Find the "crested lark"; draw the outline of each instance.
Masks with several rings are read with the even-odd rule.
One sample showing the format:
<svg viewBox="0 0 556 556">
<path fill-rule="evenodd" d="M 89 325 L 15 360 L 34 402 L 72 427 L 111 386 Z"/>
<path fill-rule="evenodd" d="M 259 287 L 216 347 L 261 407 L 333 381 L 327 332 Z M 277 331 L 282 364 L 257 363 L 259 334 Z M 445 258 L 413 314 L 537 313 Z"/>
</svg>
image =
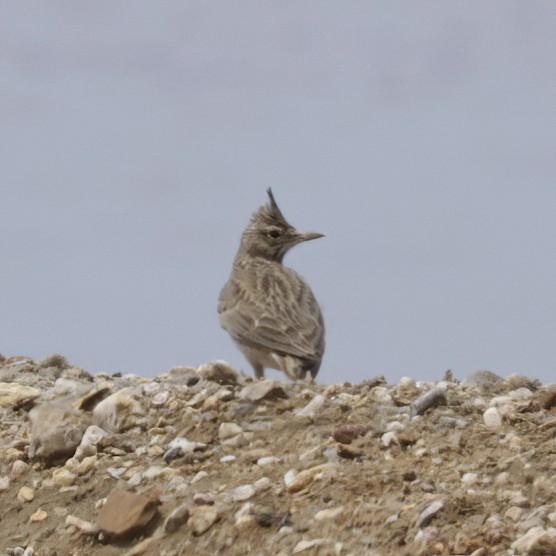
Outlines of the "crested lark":
<svg viewBox="0 0 556 556">
<path fill-rule="evenodd" d="M 308 371 L 314 379 L 319 370 L 325 347 L 323 318 L 318 304 L 309 286 L 295 271 L 282 265 L 283 257 L 290 248 L 302 242 L 318 238 L 324 235 L 315 233 L 300 233 L 287 222 L 277 205 L 270 187 L 267 191 L 270 202 L 256 210 L 242 236 L 240 246 L 234 261 L 230 278 L 220 293 L 218 311 L 221 325 L 227 331 L 251 364 L 258 379 L 264 378 L 264 367 L 281 370 L 292 380 L 305 378 Z"/>
</svg>

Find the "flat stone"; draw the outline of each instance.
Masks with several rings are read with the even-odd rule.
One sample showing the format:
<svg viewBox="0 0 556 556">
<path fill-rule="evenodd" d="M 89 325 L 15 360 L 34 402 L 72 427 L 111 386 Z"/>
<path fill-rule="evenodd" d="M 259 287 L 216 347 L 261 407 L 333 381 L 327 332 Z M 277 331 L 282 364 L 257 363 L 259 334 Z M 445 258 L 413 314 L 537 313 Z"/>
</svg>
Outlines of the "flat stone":
<svg viewBox="0 0 556 556">
<path fill-rule="evenodd" d="M 251 484 L 247 484 L 245 485 L 241 485 L 233 489 L 230 493 L 231 500 L 234 502 L 245 501 L 249 499 L 256 494 L 257 490 L 255 486 Z"/>
<path fill-rule="evenodd" d="M 220 519 L 219 512 L 211 506 L 197 506 L 192 512 L 189 519 L 188 524 L 195 536 L 199 536 L 203 534 L 214 524 Z"/>
<path fill-rule="evenodd" d="M 107 436 L 110 434 L 103 429 L 95 425 L 90 425 L 85 431 L 80 443 L 75 452 L 74 457 L 80 461 L 86 457 L 94 455 L 97 453 L 97 445 L 102 438 Z"/>
<path fill-rule="evenodd" d="M 29 522 L 32 523 L 40 522 L 47 518 L 48 516 L 47 512 L 40 508 L 38 508 L 29 518 Z"/>
<path fill-rule="evenodd" d="M 270 400 L 282 398 L 283 399 L 287 398 L 288 396 L 280 382 L 276 380 L 262 380 L 247 385 L 240 391 L 239 395 L 240 399 L 245 399 L 254 402 L 265 400 Z"/>
<path fill-rule="evenodd" d="M 318 521 L 332 520 L 337 518 L 344 513 L 344 506 L 339 506 L 334 508 L 328 508 L 320 511 L 315 514 L 314 519 Z"/>
<path fill-rule="evenodd" d="M 38 398 L 41 394 L 40 390 L 14 382 L 12 383 L 0 382 L 0 407 L 12 407 L 24 404 L 32 401 Z"/>
<path fill-rule="evenodd" d="M 109 537 L 120 538 L 139 534 L 157 513 L 158 497 L 141 495 L 118 489 L 113 489 L 108 496 L 106 502 L 99 512 L 97 523 L 98 527 Z"/>
<path fill-rule="evenodd" d="M 225 440 L 233 437 L 243 432 L 243 430 L 240 426 L 235 423 L 231 422 L 222 422 L 219 427 L 218 431 L 218 435 L 220 440 Z"/>
<path fill-rule="evenodd" d="M 307 405 L 302 408 L 295 411 L 294 414 L 299 417 L 313 417 L 319 413 L 324 406 L 326 399 L 322 394 L 317 394 Z"/>
<path fill-rule="evenodd" d="M 417 523 L 416 524 L 418 528 L 426 527 L 437 513 L 444 508 L 444 504 L 441 500 L 436 500 L 425 508 L 420 514 L 417 519 Z"/>
<path fill-rule="evenodd" d="M 168 533 L 172 533 L 178 530 L 181 526 L 185 524 L 189 518 L 189 509 L 188 505 L 184 504 L 174 509 L 166 519 L 164 523 L 164 531 Z"/>
</svg>

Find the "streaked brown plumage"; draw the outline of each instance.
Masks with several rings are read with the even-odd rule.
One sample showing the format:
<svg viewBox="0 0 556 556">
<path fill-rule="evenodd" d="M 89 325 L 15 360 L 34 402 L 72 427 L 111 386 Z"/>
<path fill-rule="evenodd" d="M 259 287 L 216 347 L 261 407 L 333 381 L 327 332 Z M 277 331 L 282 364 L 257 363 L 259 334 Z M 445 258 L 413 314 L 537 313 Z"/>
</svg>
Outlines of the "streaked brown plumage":
<svg viewBox="0 0 556 556">
<path fill-rule="evenodd" d="M 240 246 L 234 261 L 230 277 L 220 294 L 218 310 L 221 325 L 227 331 L 251 364 L 257 378 L 264 378 L 264 368 L 268 367 L 284 371 L 292 380 L 305 378 L 308 371 L 314 379 L 319 370 L 325 347 L 323 318 L 318 304 L 309 286 L 295 271 L 282 265 L 283 258 L 287 251 L 298 243 L 322 237 L 322 234 L 311 233 L 303 234 L 294 229 L 284 218 L 274 199 L 272 191 L 268 189 L 269 203 L 261 207 L 254 213 L 248 226 L 243 233 Z"/>
</svg>

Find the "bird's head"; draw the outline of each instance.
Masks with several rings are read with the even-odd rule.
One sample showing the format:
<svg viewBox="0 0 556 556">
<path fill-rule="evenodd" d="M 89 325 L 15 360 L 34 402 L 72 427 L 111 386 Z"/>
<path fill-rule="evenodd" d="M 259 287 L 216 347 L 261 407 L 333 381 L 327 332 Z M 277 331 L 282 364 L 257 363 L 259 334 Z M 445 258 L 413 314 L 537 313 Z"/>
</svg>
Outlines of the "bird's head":
<svg viewBox="0 0 556 556">
<path fill-rule="evenodd" d="M 286 252 L 294 246 L 302 242 L 323 237 L 323 234 L 315 233 L 301 233 L 288 223 L 277 205 L 270 187 L 267 191 L 269 198 L 269 202 L 261 207 L 254 213 L 248 226 L 244 232 L 242 237 L 240 251 L 249 255 L 261 257 L 281 263 Z"/>
</svg>

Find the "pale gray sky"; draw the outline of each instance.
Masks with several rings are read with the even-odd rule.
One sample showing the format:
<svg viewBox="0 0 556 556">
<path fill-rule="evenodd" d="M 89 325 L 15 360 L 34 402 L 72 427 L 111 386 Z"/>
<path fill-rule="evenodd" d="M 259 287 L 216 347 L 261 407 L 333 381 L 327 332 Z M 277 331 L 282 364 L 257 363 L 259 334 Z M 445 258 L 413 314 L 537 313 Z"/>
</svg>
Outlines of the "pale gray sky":
<svg viewBox="0 0 556 556">
<path fill-rule="evenodd" d="M 215 301 L 229 271 L 242 231 L 270 185 L 286 217 L 301 229 L 326 233 L 326 238 L 296 248 L 285 260 L 310 282 L 326 317 L 328 347 L 319 376 L 323 382 L 356 381 L 384 373 L 391 382 L 404 375 L 425 379 L 440 378 L 449 367 L 460 377 L 485 367 L 503 375 L 515 372 L 556 380 L 556 7 L 552 1 L 319 2 L 86 2 L 3 2 L 0 7 L 1 89 L 0 352 L 40 358 L 57 351 L 92 372 L 131 372 L 151 376 L 179 364 L 196 365 L 217 357 L 251 373 L 247 363 L 218 324 Z"/>
</svg>

